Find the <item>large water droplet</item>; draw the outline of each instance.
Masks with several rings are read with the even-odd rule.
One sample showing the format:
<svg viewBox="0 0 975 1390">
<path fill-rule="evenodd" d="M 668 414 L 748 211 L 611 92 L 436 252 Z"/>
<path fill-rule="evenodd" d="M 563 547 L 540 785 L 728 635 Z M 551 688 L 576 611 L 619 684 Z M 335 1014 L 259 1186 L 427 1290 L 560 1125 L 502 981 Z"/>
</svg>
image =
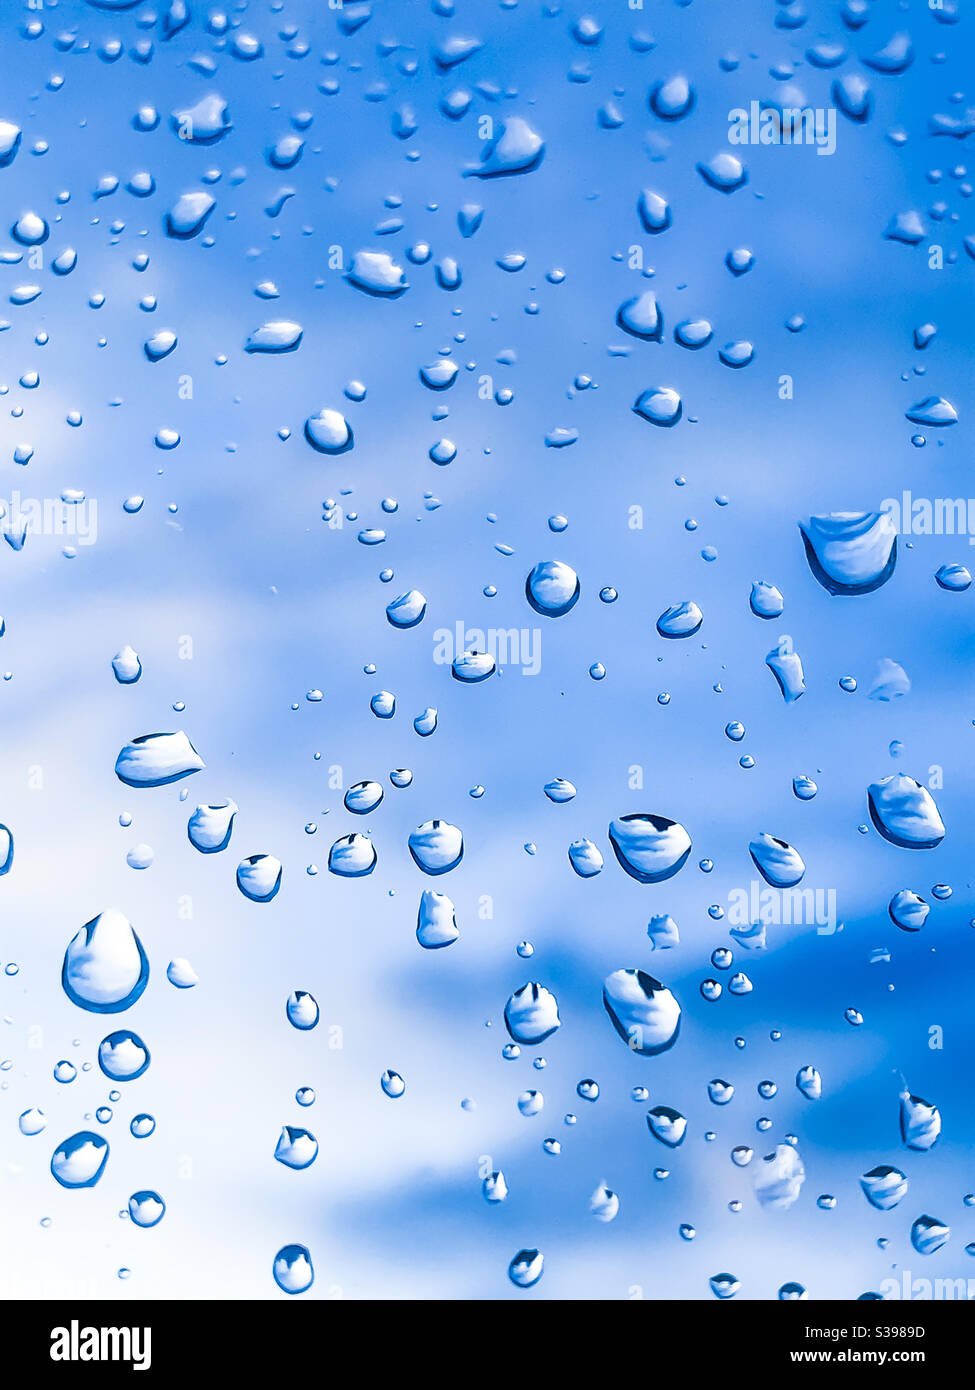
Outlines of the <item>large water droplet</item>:
<svg viewBox="0 0 975 1390">
<path fill-rule="evenodd" d="M 841 512 L 815 516 L 800 525 L 809 566 L 819 583 L 833 595 L 858 595 L 871 592 L 886 583 L 893 573 L 896 561 L 896 531 L 890 511 L 877 512 Z"/>
<path fill-rule="evenodd" d="M 951 1232 L 947 1224 L 928 1215 L 921 1215 L 912 1224 L 910 1236 L 912 1245 L 919 1254 L 930 1255 L 940 1249 L 949 1241 Z"/>
<path fill-rule="evenodd" d="M 122 913 L 110 908 L 83 926 L 66 948 L 62 969 L 62 986 L 69 999 L 83 1009 L 99 1013 L 117 1013 L 129 1008 L 142 995 L 149 978 L 149 964 L 138 936 Z"/>
<path fill-rule="evenodd" d="M 609 837 L 618 861 L 628 874 L 639 882 L 648 884 L 664 881 L 678 872 L 686 861 L 692 847 L 690 838 L 683 825 L 666 817 L 652 814 L 632 813 L 614 819 L 609 825 Z"/>
<path fill-rule="evenodd" d="M 202 769 L 206 766 L 183 731 L 171 733 L 158 733 L 139 736 L 123 747 L 116 760 L 115 771 L 119 780 L 132 787 L 154 787 L 169 784 Z"/>
<path fill-rule="evenodd" d="M 501 125 L 501 130 L 495 139 L 487 143 L 482 151 L 480 164 L 466 170 L 465 174 L 483 178 L 499 177 L 527 173 L 537 168 L 544 158 L 545 146 L 543 139 L 522 117 L 510 116 Z"/>
<path fill-rule="evenodd" d="M 680 1004 L 670 990 L 653 977 L 637 969 L 620 969 L 609 975 L 603 983 L 603 1004 L 618 1034 L 633 1051 L 645 1056 L 656 1055 L 672 1048 L 679 1034 L 681 1014 Z"/>
<path fill-rule="evenodd" d="M 272 1267 L 273 1277 L 279 1288 L 287 1294 L 299 1294 L 311 1287 L 314 1280 L 314 1273 L 311 1256 L 307 1247 L 299 1244 L 292 1244 L 281 1247 L 274 1258 Z"/>
<path fill-rule="evenodd" d="M 244 858 L 237 867 L 236 876 L 237 885 L 241 893 L 251 901 L 264 903 L 272 900 L 279 890 L 282 878 L 282 865 L 278 859 L 268 854 L 257 854 Z"/>
<path fill-rule="evenodd" d="M 544 1268 L 544 1256 L 538 1249 L 522 1249 L 515 1254 L 508 1266 L 508 1275 L 511 1282 L 520 1288 L 529 1288 L 538 1282 L 542 1276 Z"/>
<path fill-rule="evenodd" d="M 229 799 L 222 802 L 198 805 L 188 820 L 187 833 L 191 844 L 202 853 L 213 853 L 221 851 L 228 846 L 238 808 L 235 802 Z"/>
<path fill-rule="evenodd" d="M 683 1142 L 686 1134 L 687 1122 L 686 1117 L 673 1108 L 661 1105 L 650 1110 L 647 1115 L 647 1123 L 651 1133 L 663 1144 L 670 1148 L 679 1147 Z"/>
<path fill-rule="evenodd" d="M 925 786 L 905 774 L 893 774 L 867 787 L 871 820 L 882 836 L 891 843 L 900 847 L 913 849 L 932 848 L 940 844 L 945 835 L 945 828 L 936 804 Z"/>
<path fill-rule="evenodd" d="M 880 1165 L 861 1175 L 860 1185 L 866 1199 L 876 1209 L 886 1211 L 896 1206 L 907 1193 L 909 1184 L 906 1176 L 900 1169 L 887 1165 Z"/>
<path fill-rule="evenodd" d="M 129 1030 L 118 1030 L 105 1037 L 98 1046 L 98 1065 L 106 1076 L 113 1080 L 122 1082 L 136 1079 L 148 1069 L 151 1060 L 149 1050 L 139 1036 Z"/>
<path fill-rule="evenodd" d="M 526 578 L 526 596 L 531 607 L 541 615 L 551 617 L 563 616 L 573 608 L 580 595 L 580 583 L 577 573 L 568 565 L 556 560 L 548 560 L 537 563 Z"/>
<path fill-rule="evenodd" d="M 511 995 L 505 1005 L 504 1020 L 508 1033 L 515 1042 L 530 1045 L 537 1045 L 554 1034 L 561 1025 L 556 998 L 546 987 L 531 981 Z"/>
<path fill-rule="evenodd" d="M 300 1127 L 283 1126 L 274 1153 L 275 1159 L 287 1167 L 297 1170 L 305 1169 L 313 1163 L 319 1151 L 318 1142 L 310 1132 Z"/>
<path fill-rule="evenodd" d="M 697 604 L 692 601 L 686 601 L 668 608 L 657 618 L 656 631 L 663 637 L 674 639 L 692 636 L 700 629 L 703 621 L 703 615 Z"/>
<path fill-rule="evenodd" d="M 69 1137 L 55 1150 L 51 1160 L 51 1172 L 61 1186 L 72 1189 L 93 1187 L 99 1180 L 104 1170 L 109 1154 L 109 1143 L 102 1137 L 90 1131 L 82 1130 Z"/>
<path fill-rule="evenodd" d="M 459 828 L 443 820 L 435 819 L 425 822 L 410 834 L 408 844 L 411 856 L 416 864 L 423 872 L 434 876 L 448 872 L 460 864 L 464 851 L 463 836 Z"/>
<path fill-rule="evenodd" d="M 750 843 L 749 850 L 752 860 L 767 883 L 775 888 L 788 888 L 797 885 L 804 876 L 805 866 L 797 851 L 789 843 L 763 832 Z"/>
<path fill-rule="evenodd" d="M 377 862 L 377 854 L 372 842 L 368 836 L 353 832 L 335 841 L 329 850 L 328 868 L 331 873 L 343 877 L 363 877 L 371 874 Z"/>
</svg>

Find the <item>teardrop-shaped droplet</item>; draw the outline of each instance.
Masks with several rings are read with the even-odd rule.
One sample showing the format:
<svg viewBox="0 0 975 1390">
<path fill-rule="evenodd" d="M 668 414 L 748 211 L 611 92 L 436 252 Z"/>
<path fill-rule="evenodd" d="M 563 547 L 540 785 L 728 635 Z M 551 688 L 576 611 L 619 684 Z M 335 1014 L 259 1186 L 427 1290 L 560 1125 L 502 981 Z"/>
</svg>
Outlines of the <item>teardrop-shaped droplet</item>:
<svg viewBox="0 0 975 1390">
<path fill-rule="evenodd" d="M 655 192 L 646 189 L 641 192 L 637 208 L 641 223 L 645 231 L 651 234 L 657 234 L 669 228 L 672 223 L 672 215 L 670 207 L 665 198 Z"/>
<path fill-rule="evenodd" d="M 913 406 L 906 412 L 906 418 L 913 423 L 930 427 L 945 427 L 958 422 L 958 412 L 951 402 L 940 396 L 928 396 Z"/>
<path fill-rule="evenodd" d="M 805 866 L 798 852 L 786 842 L 766 833 L 762 833 L 749 843 L 749 850 L 752 860 L 767 883 L 775 888 L 788 888 L 797 885 L 804 876 Z"/>
<path fill-rule="evenodd" d="M 633 405 L 632 410 L 650 423 L 665 428 L 673 427 L 680 419 L 682 414 L 682 401 L 677 391 L 669 387 L 651 387 L 642 392 Z"/>
<path fill-rule="evenodd" d="M 692 601 L 686 601 L 668 608 L 657 618 L 656 629 L 660 636 L 673 639 L 684 638 L 694 635 L 701 627 L 704 616 L 697 604 Z"/>
<path fill-rule="evenodd" d="M 972 573 L 964 566 L 956 563 L 942 565 L 935 574 L 936 581 L 941 588 L 950 592 L 965 592 L 972 586 Z"/>
<path fill-rule="evenodd" d="M 545 156 L 545 142 L 523 117 L 509 115 L 500 126 L 499 134 L 486 144 L 481 153 L 480 163 L 467 170 L 467 174 L 481 178 L 503 177 L 527 173 L 537 168 Z"/>
<path fill-rule="evenodd" d="M 902 1140 L 907 1148 L 923 1152 L 931 1149 L 941 1134 L 942 1120 L 938 1107 L 906 1090 L 900 1096 L 899 1124 Z"/>
<path fill-rule="evenodd" d="M 702 161 L 697 164 L 697 171 L 708 186 L 725 194 L 730 194 L 745 185 L 748 180 L 748 171 L 740 159 L 726 151 L 721 151 L 709 161 Z"/>
<path fill-rule="evenodd" d="M 192 191 L 182 195 L 167 212 L 165 225 L 167 234 L 171 237 L 183 240 L 190 239 L 198 235 L 216 206 L 215 201 L 209 194 L 203 191 Z"/>
<path fill-rule="evenodd" d="M 632 336 L 648 341 L 660 341 L 664 328 L 663 317 L 654 294 L 650 291 L 646 291 L 623 302 L 618 309 L 616 319 L 617 325 Z"/>
<path fill-rule="evenodd" d="M 117 1013 L 129 1008 L 142 994 L 149 979 L 149 964 L 141 943 L 131 925 L 121 912 L 110 908 L 85 924 L 68 945 L 62 967 L 62 986 L 69 999 L 83 1009 L 99 1013 Z"/>
<path fill-rule="evenodd" d="M 663 1144 L 671 1149 L 682 1145 L 686 1134 L 687 1122 L 686 1117 L 673 1108 L 661 1105 L 650 1110 L 647 1115 L 647 1123 L 651 1133 Z"/>
<path fill-rule="evenodd" d="M 316 999 L 309 992 L 302 990 L 294 990 L 288 998 L 286 1006 L 286 1016 L 293 1027 L 300 1031 L 308 1031 L 315 1028 L 319 1021 L 320 1011 Z"/>
<path fill-rule="evenodd" d="M 749 602 L 752 613 L 763 619 L 772 619 L 780 616 L 784 610 L 784 600 L 781 593 L 775 586 L 763 581 L 754 581 L 752 585 Z"/>
</svg>

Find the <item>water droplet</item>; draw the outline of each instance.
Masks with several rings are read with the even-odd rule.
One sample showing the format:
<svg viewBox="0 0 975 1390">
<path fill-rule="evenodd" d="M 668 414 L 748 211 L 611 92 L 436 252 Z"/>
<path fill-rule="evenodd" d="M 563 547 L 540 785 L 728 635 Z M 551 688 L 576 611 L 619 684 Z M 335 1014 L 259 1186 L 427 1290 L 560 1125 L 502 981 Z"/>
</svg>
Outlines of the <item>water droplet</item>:
<svg viewBox="0 0 975 1390">
<path fill-rule="evenodd" d="M 464 852 L 463 836 L 459 828 L 445 821 L 436 819 L 425 822 L 410 834 L 408 844 L 411 855 L 418 868 L 430 875 L 439 875 L 450 871 L 460 863 Z"/>
<path fill-rule="evenodd" d="M 609 975 L 604 982 L 603 991 L 604 1006 L 618 1034 L 634 1052 L 647 1056 L 656 1055 L 670 1049 L 678 1038 L 682 1008 L 670 990 L 653 977 L 637 969 L 620 969 Z"/>
<path fill-rule="evenodd" d="M 257 854 L 246 857 L 239 863 L 236 873 L 237 886 L 242 894 L 251 901 L 263 903 L 271 901 L 276 895 L 280 888 L 282 876 L 282 866 L 279 860 L 268 854 Z"/>
<path fill-rule="evenodd" d="M 819 583 L 832 594 L 857 595 L 871 592 L 885 584 L 893 572 L 896 561 L 896 532 L 890 511 L 878 512 L 841 512 L 809 517 L 809 521 L 800 525 L 809 566 Z"/>
<path fill-rule="evenodd" d="M 185 734 L 179 731 L 174 733 L 158 733 L 139 736 L 123 747 L 116 760 L 115 771 L 120 781 L 132 787 L 156 787 L 171 783 L 202 769 L 206 766 Z"/>
<path fill-rule="evenodd" d="M 206 854 L 220 852 L 228 846 L 238 808 L 235 802 L 228 800 L 215 803 L 198 805 L 188 819 L 187 832 L 190 843 L 199 851 Z"/>
<path fill-rule="evenodd" d="M 642 883 L 654 883 L 664 881 L 678 872 L 686 861 L 692 847 L 690 837 L 682 825 L 666 817 L 652 814 L 632 813 L 613 820 L 609 827 L 609 837 L 619 863 L 631 877 Z"/>
<path fill-rule="evenodd" d="M 52 1174 L 61 1186 L 71 1189 L 92 1187 L 96 1185 L 104 1170 L 109 1154 L 109 1145 L 105 1139 L 90 1131 L 82 1130 L 65 1140 L 53 1153 L 50 1166 Z"/>
<path fill-rule="evenodd" d="M 282 1247 L 275 1256 L 272 1267 L 273 1277 L 279 1288 L 287 1294 L 299 1294 L 310 1288 L 314 1280 L 314 1273 L 311 1256 L 307 1247 L 299 1244 L 290 1244 Z"/>
<path fill-rule="evenodd" d="M 555 1033 L 561 1025 L 556 998 L 548 989 L 538 983 L 530 982 L 511 995 L 505 1005 L 504 1020 L 508 1033 L 515 1042 L 530 1045 L 537 1045 Z"/>
<path fill-rule="evenodd" d="M 937 807 L 926 787 L 905 774 L 894 774 L 868 786 L 868 798 L 871 820 L 884 839 L 902 848 L 922 849 L 936 847 L 945 837 L 945 828 Z"/>
<path fill-rule="evenodd" d="M 890 1210 L 898 1204 L 907 1193 L 909 1184 L 906 1176 L 900 1169 L 887 1165 L 880 1165 L 861 1175 L 860 1185 L 865 1197 L 872 1207 L 882 1211 Z"/>
<path fill-rule="evenodd" d="M 134 1080 L 145 1073 L 151 1061 L 149 1050 L 138 1035 L 128 1030 L 120 1030 L 106 1036 L 98 1046 L 98 1063 L 101 1070 L 110 1079 L 121 1082 Z"/>
<path fill-rule="evenodd" d="M 149 964 L 138 936 L 121 912 L 110 908 L 85 924 L 68 945 L 62 967 L 62 986 L 69 999 L 84 1010 L 100 1013 L 116 1013 L 126 1010 L 142 995 L 149 978 Z"/>
</svg>

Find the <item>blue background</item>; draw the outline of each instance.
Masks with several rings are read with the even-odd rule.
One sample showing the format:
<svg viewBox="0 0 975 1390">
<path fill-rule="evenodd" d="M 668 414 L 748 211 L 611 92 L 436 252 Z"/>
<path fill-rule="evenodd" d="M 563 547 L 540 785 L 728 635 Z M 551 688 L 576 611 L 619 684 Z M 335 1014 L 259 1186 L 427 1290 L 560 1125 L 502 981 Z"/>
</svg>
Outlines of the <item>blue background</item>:
<svg viewBox="0 0 975 1390">
<path fill-rule="evenodd" d="M 77 247 L 72 275 L 2 265 L 3 291 L 40 283 L 35 303 L 2 309 L 3 494 L 46 499 L 76 487 L 97 503 L 98 542 L 64 558 L 65 537 L 31 534 L 22 553 L 0 546 L 3 820 L 15 833 L 16 859 L 0 895 L 0 1014 L 1 1292 L 8 1297 L 275 1297 L 273 1253 L 294 1240 L 310 1246 L 317 1276 L 308 1298 L 710 1298 L 708 1278 L 730 1270 L 753 1299 L 798 1279 L 813 1297 L 853 1298 L 891 1276 L 968 1277 L 973 1215 L 971 985 L 972 596 L 939 590 L 933 572 L 972 556 L 964 536 L 902 539 L 892 580 L 872 596 L 831 598 L 808 571 L 796 522 L 811 513 L 875 508 L 887 496 L 968 497 L 972 290 L 967 142 L 927 134 L 933 112 L 963 114 L 975 50 L 970 3 L 947 25 L 922 5 L 872 0 L 865 27 L 850 32 L 836 4 L 809 0 L 803 28 L 778 29 L 772 1 L 512 6 L 459 0 L 453 20 L 417 3 L 380 3 L 350 37 L 323 3 L 232 6 L 231 24 L 262 39 L 263 57 L 243 63 L 206 26 L 208 8 L 192 0 L 190 25 L 164 40 L 164 5 L 5 7 L 0 23 L 1 117 L 23 126 L 23 145 L 0 177 L 4 229 L 32 209 L 52 224 L 46 256 Z M 866 125 L 838 116 L 837 151 L 748 147 L 749 184 L 729 197 L 706 187 L 694 164 L 727 149 L 728 110 L 782 92 L 770 69 L 789 64 L 808 106 L 829 106 L 832 77 L 803 57 L 822 38 L 841 40 L 874 93 Z M 763 957 L 736 955 L 755 992 L 706 1004 L 698 989 L 727 930 L 706 911 L 755 878 L 747 843 L 765 830 L 798 846 L 810 886 L 835 890 L 842 933 L 773 927 Z M 131 918 L 153 965 L 146 995 L 110 1027 L 71 1005 L 58 984 L 63 949 L 81 925 L 111 905 Z M 64 1192 L 49 1175 L 50 1155 L 108 1096 L 98 1065 L 63 1087 L 50 1074 L 59 1057 L 93 1064 L 99 1039 L 114 1026 L 134 1026 L 154 1055 L 104 1130 L 113 1150 L 98 1187 Z M 659 975 L 684 1005 L 680 1042 L 658 1059 L 629 1055 L 601 1009 L 601 979 L 635 965 Z M 542 628 L 542 669 L 463 688 L 433 658 L 433 631 L 466 626 Z M 900 769 L 926 782 L 935 767 L 947 837 L 936 851 L 896 850 L 865 825 L 867 784 Z M 635 810 L 669 815 L 687 826 L 695 847 L 678 877 L 648 888 L 623 875 L 607 843 L 609 819 Z M 139 733 L 183 727 L 208 765 L 185 788 L 127 789 L 113 775 L 117 751 Z M 505 180 L 462 178 L 481 153 L 478 118 L 524 116 L 547 142 L 540 168 Z M 739 1143 L 761 1152 L 796 1134 L 807 1180 L 791 1211 L 763 1211 L 729 1153 Z M 371 878 L 346 882 L 325 871 L 330 842 L 364 824 L 342 809 L 342 788 L 368 777 L 386 783 L 385 803 L 367 820 L 380 860 Z M 530 978 L 556 992 L 564 1026 L 547 1044 L 502 1061 L 504 1000 Z M 410 830 L 434 816 L 463 828 L 466 858 L 445 880 L 424 879 L 406 850 Z M 537 619 L 524 600 L 525 574 L 550 557 L 578 570 L 583 596 L 564 619 Z M 393 303 L 363 296 L 328 262 L 381 250 L 406 267 L 410 289 Z M 900 1075 L 942 1110 L 945 1131 L 932 1153 L 906 1153 L 896 1127 Z M 168 116 L 214 90 L 227 99 L 233 131 L 209 148 L 179 141 Z M 229 851 L 204 858 L 185 839 L 192 806 L 230 796 L 241 806 Z M 202 236 L 183 243 L 163 235 L 164 211 L 213 169 L 216 208 Z M 448 951 L 422 952 L 413 933 L 424 887 L 451 894 L 462 936 Z M 234 865 L 253 852 L 281 858 L 284 885 L 271 905 L 250 904 L 235 888 Z M 790 633 L 806 665 L 807 696 L 786 707 L 763 660 L 780 633 Z M 662 344 L 630 339 L 614 323 L 619 303 L 650 287 L 665 315 Z M 688 1140 L 673 1154 L 651 1138 L 632 1086 L 688 1115 Z M 304 418 L 328 406 L 348 416 L 356 446 L 333 459 L 302 439 Z M 857 1179 L 878 1162 L 903 1167 L 911 1191 L 890 1214 L 868 1208 Z M 915 448 L 904 410 L 929 393 L 954 402 L 961 422 Z M 664 124 L 647 109 L 651 84 L 684 71 L 697 101 L 687 118 Z M 281 1124 L 307 1124 L 322 1147 L 312 1168 L 293 1173 L 272 1159 Z M 641 390 L 662 384 L 681 391 L 685 418 L 665 432 L 630 411 Z M 278 357 L 243 352 L 249 332 L 281 317 L 303 325 L 299 350 Z M 688 598 L 705 612 L 699 637 L 668 644 L 653 631 L 659 612 Z M 298 166 L 274 171 L 264 153 L 302 110 L 314 116 Z M 859 62 L 906 28 L 917 56 L 903 76 L 873 74 Z M 920 935 L 895 929 L 885 905 L 904 886 L 933 903 Z M 910 1249 L 909 1224 L 924 1212 L 952 1225 L 950 1245 L 926 1259 Z M 912 693 L 890 706 L 867 699 L 877 661 L 903 664 Z M 153 1231 L 118 1220 L 132 1191 L 160 1191 L 169 1211 Z M 428 597 L 425 621 L 408 633 L 387 624 L 384 605 L 412 586 Z M 546 1274 L 532 1292 L 513 1289 L 505 1269 L 521 1246 L 543 1250 Z M 747 607 L 753 579 L 776 583 L 787 600 L 781 623 L 761 623 Z M 669 198 L 673 228 L 648 237 L 635 211 L 642 187 Z M 589 882 L 571 872 L 566 846 L 583 835 L 600 845 L 607 867 Z M 477 36 L 484 48 L 445 75 L 430 50 L 451 34 Z M 417 376 L 446 347 L 462 367 L 456 385 L 435 397 Z M 302 1035 L 284 1017 L 293 988 L 316 995 L 323 1022 Z M 674 323 L 704 314 L 716 338 L 698 354 L 673 343 Z M 914 208 L 926 227 L 918 248 L 883 239 L 889 218 Z M 680 923 L 680 948 L 651 955 L 645 926 L 662 911 Z M 137 686 L 117 686 L 109 661 L 130 642 L 146 668 Z M 511 1195 L 499 1208 L 481 1200 L 478 1165 L 504 1169 Z M 620 1193 L 620 1216 L 598 1225 L 587 1204 L 598 1181 Z M 201 984 L 178 993 L 164 977 L 171 956 L 189 956 Z M 163 326 L 180 336 L 172 356 L 149 364 L 142 341 Z M 754 363 L 729 371 L 716 348 L 742 337 L 755 343 Z M 823 1100 L 805 1102 L 792 1080 L 806 1063 L 823 1072 Z M 570 27 L 585 12 L 605 26 L 599 45 L 580 46 Z M 455 214 L 469 200 L 485 207 L 481 230 L 463 240 Z M 471 90 L 471 110 L 454 122 L 437 105 L 455 87 Z M 457 258 L 464 284 L 447 293 L 433 277 L 442 256 Z M 419 131 L 401 142 L 390 122 L 402 102 L 415 106 Z M 542 784 L 561 775 L 580 789 L 567 806 L 548 802 Z M 755 269 L 736 280 L 723 260 L 738 245 L 754 251 Z M 45 1133 L 25 1139 L 16 1117 L 31 1105 L 47 1113 Z M 522 1119 L 515 1098 L 529 1086 L 545 1093 L 542 1116 Z M 368 701 L 381 688 L 397 694 L 395 719 L 375 720 Z M 411 719 L 429 704 L 441 713 L 436 735 L 418 739 Z M 504 409 L 477 394 L 482 375 L 516 393 Z M 391 1102 L 378 1085 L 387 1066 L 406 1078 L 406 1096 Z M 712 1076 L 738 1088 L 725 1110 L 707 1101 Z M 940 331 L 924 354 L 913 350 L 912 329 L 930 319 Z M 123 185 L 146 168 L 158 189 L 139 201 Z M 443 469 L 426 452 L 445 435 L 459 451 Z M 157 855 L 142 874 L 124 860 L 137 841 Z M 128 1134 L 136 1111 L 157 1116 L 150 1140 Z M 625 123 L 607 131 L 596 113 L 613 96 Z M 544 447 L 554 427 L 579 430 L 569 449 Z M 151 134 L 131 124 L 146 103 L 162 115 Z M 821 786 L 809 804 L 792 795 L 799 773 Z M 377 238 L 394 197 L 404 230 Z M 366 525 L 389 531 L 378 550 L 356 543 Z M 582 1076 L 599 1080 L 597 1105 L 576 1098 Z M 410 266 L 405 249 L 423 239 L 434 260 Z M 349 515 L 340 528 L 322 521 L 328 497 Z M 164 426 L 182 435 L 171 453 L 152 443 Z M 516 275 L 494 264 L 511 251 L 528 258 Z M 388 785 L 395 767 L 414 769 L 409 790 Z M 115 36 L 126 52 L 112 64 L 97 51 Z M 350 378 L 368 387 L 361 405 L 342 397 Z M 295 190 L 278 218 L 266 214 L 282 187 Z M 311 1110 L 294 1104 L 297 1086 L 316 1088 Z M 253 293 L 268 278 L 281 290 L 270 304 Z M 628 267 L 636 245 L 653 279 Z M 104 174 L 123 186 L 96 201 Z"/>
</svg>

